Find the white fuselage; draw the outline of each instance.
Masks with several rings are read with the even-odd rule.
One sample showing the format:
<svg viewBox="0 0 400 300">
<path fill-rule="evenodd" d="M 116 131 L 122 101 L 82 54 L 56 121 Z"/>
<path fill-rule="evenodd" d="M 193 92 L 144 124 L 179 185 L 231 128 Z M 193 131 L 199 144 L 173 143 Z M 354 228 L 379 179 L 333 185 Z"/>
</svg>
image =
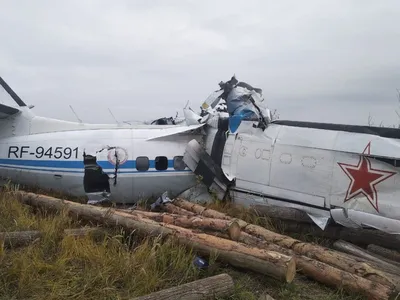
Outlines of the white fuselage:
<svg viewBox="0 0 400 300">
<path fill-rule="evenodd" d="M 237 133 L 229 135 L 224 148 L 221 167 L 228 178 L 235 178 L 235 185 L 230 189 L 234 201 L 249 205 L 281 205 L 300 209 L 312 215 L 331 217 L 343 223 L 346 216 L 352 217 L 354 222 L 366 225 L 370 222 L 373 226 L 385 219 L 382 223 L 389 227 L 390 219 L 396 220 L 393 224 L 393 231 L 400 230 L 399 174 L 400 166 L 397 158 L 400 152 L 400 139 L 383 137 L 378 135 L 312 128 L 305 128 L 271 123 L 265 131 L 252 127 L 252 122 L 243 122 Z"/>
<path fill-rule="evenodd" d="M 96 156 L 98 165 L 102 168 L 104 172 L 112 177 L 117 174 L 115 186 L 114 179 L 110 179 L 111 200 L 122 203 L 132 203 L 159 195 L 167 190 L 172 196 L 176 195 L 193 186 L 196 182 L 195 175 L 185 166 L 180 163 L 180 159 L 183 155 L 187 143 L 192 139 L 202 137 L 188 132 L 178 132 L 186 128 L 182 126 L 165 126 L 143 125 L 134 127 L 106 125 L 88 125 L 36 117 L 28 120 L 20 116 L 12 122 L 5 120 L 0 139 L 0 177 L 10 179 L 14 182 L 46 189 L 52 189 L 65 192 L 77 196 L 84 196 L 84 153 Z M 116 171 L 115 160 L 115 147 L 117 147 L 119 165 Z"/>
</svg>

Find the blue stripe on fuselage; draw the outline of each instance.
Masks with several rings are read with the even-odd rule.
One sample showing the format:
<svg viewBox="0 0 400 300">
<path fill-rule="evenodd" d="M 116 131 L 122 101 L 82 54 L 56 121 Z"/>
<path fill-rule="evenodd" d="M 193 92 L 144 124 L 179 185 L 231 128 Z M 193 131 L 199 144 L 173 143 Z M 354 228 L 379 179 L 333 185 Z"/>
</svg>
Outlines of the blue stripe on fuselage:
<svg viewBox="0 0 400 300">
<path fill-rule="evenodd" d="M 0 159 L 0 167 L 14 167 L 20 169 L 48 171 L 55 171 L 70 172 L 79 173 L 84 171 L 84 165 L 83 161 L 63 160 L 34 160 L 12 159 Z M 141 172 L 136 170 L 136 161 L 134 160 L 128 160 L 123 164 L 119 166 L 118 170 L 122 173 L 132 173 Z M 149 170 L 144 172 L 169 172 L 173 171 L 180 172 L 176 170 L 167 170 L 159 171 L 155 169 L 155 160 L 149 160 Z M 110 169 L 114 170 L 115 166 L 108 161 L 96 161 L 103 169 Z M 173 168 L 173 160 L 168 160 L 168 168 Z M 131 171 L 124 171 L 124 169 L 135 169 Z M 75 169 L 74 171 L 70 170 L 61 170 L 64 169 Z M 48 169 L 35 169 L 37 168 L 50 168 Z M 188 170 L 182 170 L 185 171 L 190 171 Z"/>
</svg>

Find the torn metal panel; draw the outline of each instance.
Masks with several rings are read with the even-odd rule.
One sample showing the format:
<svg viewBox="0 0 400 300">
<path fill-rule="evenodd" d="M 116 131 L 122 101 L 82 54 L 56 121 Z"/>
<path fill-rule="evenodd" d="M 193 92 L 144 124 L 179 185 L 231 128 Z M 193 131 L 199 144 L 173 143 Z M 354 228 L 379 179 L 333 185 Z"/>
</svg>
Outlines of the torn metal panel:
<svg viewBox="0 0 400 300">
<path fill-rule="evenodd" d="M 235 132 L 238 128 L 243 120 L 257 121 L 260 128 L 265 129 L 269 121 L 265 114 L 267 111 L 262 102 L 263 98 L 261 89 L 255 88 L 244 82 L 240 82 L 233 76 L 229 81 L 220 83 L 221 88 L 224 92 L 220 97 L 226 101 L 228 113 L 229 113 L 229 128 L 231 132 Z"/>
<path fill-rule="evenodd" d="M 393 219 L 374 214 L 372 214 L 352 209 L 346 209 L 339 208 L 331 210 L 331 215 L 335 222 L 344 226 L 349 227 L 357 228 L 362 227 L 368 227 L 377 229 L 391 234 L 395 234 L 400 235 L 400 220 Z"/>
<path fill-rule="evenodd" d="M 199 184 L 189 189 L 188 189 L 178 196 L 181 198 L 183 198 L 189 201 L 206 203 L 210 203 L 214 200 L 208 190 L 207 186 L 206 186 L 202 183 Z"/>
<path fill-rule="evenodd" d="M 158 119 L 157 119 L 151 122 L 151 125 L 176 125 L 175 119 L 172 117 L 166 118 L 168 117 L 163 117 Z"/>
<path fill-rule="evenodd" d="M 185 151 L 183 159 L 187 166 L 197 175 L 201 176 L 204 184 L 211 190 L 216 192 L 218 196 L 222 199 L 225 197 L 229 187 L 233 183 L 225 177 L 223 172 L 220 166 L 215 163 L 211 157 L 201 146 L 196 140 L 191 140 L 188 144 Z"/>
<path fill-rule="evenodd" d="M 293 209 L 297 209 L 309 214 L 323 218 L 329 218 L 330 214 L 329 210 L 319 208 L 315 206 L 306 206 L 302 205 L 301 201 L 292 200 L 283 196 L 283 194 L 281 198 L 274 196 L 268 195 L 258 192 L 254 192 L 251 190 L 240 190 L 234 187 L 230 191 L 231 197 L 235 203 L 237 203 L 246 207 L 254 206 L 255 205 L 259 207 L 266 206 L 271 206 L 284 207 Z"/>
<path fill-rule="evenodd" d="M 190 108 L 185 108 L 184 111 L 185 121 L 187 126 L 189 126 L 203 124 L 205 123 L 209 116 L 210 115 L 202 116 L 201 116 L 196 113 Z"/>
<path fill-rule="evenodd" d="M 168 196 L 168 191 L 167 191 L 163 193 L 155 202 L 151 204 L 150 209 L 151 207 L 151 211 L 161 211 L 162 206 L 166 204 L 167 203 L 171 203 L 172 201 Z"/>
<path fill-rule="evenodd" d="M 317 226 L 323 230 L 325 229 L 328 224 L 330 219 L 332 218 L 325 216 L 324 216 L 308 213 L 307 214 Z"/>
</svg>

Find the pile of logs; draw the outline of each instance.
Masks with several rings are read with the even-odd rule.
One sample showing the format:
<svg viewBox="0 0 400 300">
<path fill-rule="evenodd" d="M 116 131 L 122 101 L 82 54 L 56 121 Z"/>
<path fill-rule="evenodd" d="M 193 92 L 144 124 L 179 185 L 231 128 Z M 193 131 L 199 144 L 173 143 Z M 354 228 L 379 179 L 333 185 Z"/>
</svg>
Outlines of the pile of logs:
<svg viewBox="0 0 400 300">
<path fill-rule="evenodd" d="M 16 198 L 26 204 L 37 207 L 42 207 L 59 211 L 64 210 L 72 217 L 98 222 L 108 226 L 121 226 L 130 231 L 134 231 L 147 236 L 161 236 L 168 239 L 173 239 L 205 256 L 216 254 L 219 261 L 227 263 L 235 267 L 260 273 L 280 281 L 289 283 L 293 281 L 298 272 L 316 281 L 335 288 L 341 288 L 350 292 L 355 292 L 366 296 L 370 299 L 394 299 L 400 296 L 400 256 L 399 252 L 382 248 L 382 245 L 370 245 L 365 249 L 341 240 L 335 241 L 333 249 L 295 239 L 269 230 L 265 228 L 228 215 L 179 198 L 170 203 L 164 204 L 161 212 L 154 212 L 139 210 L 126 210 L 111 208 L 96 207 L 36 194 L 18 191 L 14 193 Z"/>
</svg>

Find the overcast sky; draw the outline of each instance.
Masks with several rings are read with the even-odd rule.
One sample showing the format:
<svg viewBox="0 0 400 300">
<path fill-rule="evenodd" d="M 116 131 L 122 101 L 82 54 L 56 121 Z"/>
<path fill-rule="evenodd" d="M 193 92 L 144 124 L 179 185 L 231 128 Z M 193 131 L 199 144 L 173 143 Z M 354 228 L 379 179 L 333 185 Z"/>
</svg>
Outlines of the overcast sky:
<svg viewBox="0 0 400 300">
<path fill-rule="evenodd" d="M 278 110 L 281 119 L 288 119 L 361 124 L 366 124 L 370 113 L 378 124 L 382 120 L 386 126 L 400 121 L 394 111 L 399 107 L 395 89 L 400 87 L 400 0 L 329 0 L 280 1 L 164 0 L 120 1 L 0 0 L 0 74 L 26 103 L 35 105 L 34 111 L 40 115 L 71 120 L 76 120 L 68 105 L 71 105 L 82 120 L 88 122 L 113 123 L 108 107 L 118 120 L 143 120 L 174 115 L 178 111 L 182 116 L 182 108 L 189 99 L 191 108 L 197 109 L 205 98 L 218 87 L 218 82 L 227 80 L 234 74 L 241 80 L 263 89 L 269 108 Z M 0 99 L 4 99 L 4 93 L 0 93 Z"/>
</svg>

